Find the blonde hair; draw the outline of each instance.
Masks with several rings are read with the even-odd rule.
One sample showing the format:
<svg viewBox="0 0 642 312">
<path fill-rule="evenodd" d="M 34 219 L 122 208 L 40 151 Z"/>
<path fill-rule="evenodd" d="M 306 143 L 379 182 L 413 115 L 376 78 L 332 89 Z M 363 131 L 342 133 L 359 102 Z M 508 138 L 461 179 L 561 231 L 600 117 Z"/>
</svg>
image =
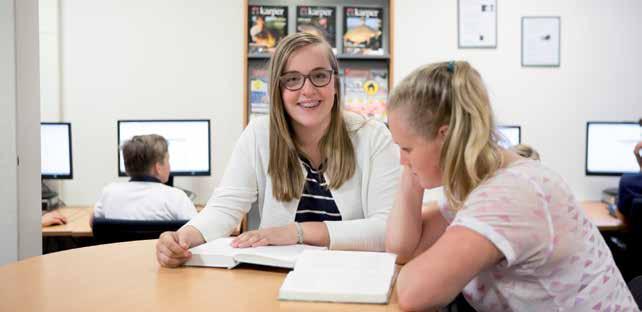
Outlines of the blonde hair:
<svg viewBox="0 0 642 312">
<path fill-rule="evenodd" d="M 137 135 L 126 141 L 122 145 L 121 149 L 123 154 L 125 169 L 128 176 L 133 177 L 139 177 L 149 174 L 153 166 L 157 163 L 162 163 L 168 153 L 168 144 L 165 138 L 156 134 L 151 134 L 147 135 Z"/>
<path fill-rule="evenodd" d="M 502 163 L 501 149 L 497 142 L 494 119 L 487 91 L 478 72 L 464 61 L 431 64 L 420 67 L 404 78 L 391 94 L 388 106 L 389 112 L 402 108 L 410 127 L 417 134 L 427 139 L 435 138 L 441 126 L 448 125 L 448 130 L 441 152 L 439 164 L 442 170 L 442 181 L 446 197 L 451 209 L 458 210 L 471 192 L 486 179 L 495 173 Z"/>
<path fill-rule="evenodd" d="M 296 33 L 284 37 L 278 44 L 269 64 L 269 94 L 271 106 L 270 110 L 269 137 L 269 158 L 268 171 L 273 185 L 272 189 L 273 195 L 278 201 L 288 201 L 301 196 L 302 191 L 305 180 L 300 164 L 299 155 L 304 154 L 298 147 L 294 139 L 294 134 L 290 117 L 287 113 L 284 106 L 280 84 L 280 78 L 290 56 L 297 50 L 307 46 L 316 45 L 323 47 L 334 72 L 334 85 L 336 92 L 332 109 L 330 125 L 318 144 L 322 161 L 326 161 L 321 171 L 327 172 L 328 180 L 328 186 L 333 189 L 339 188 L 343 183 L 353 176 L 356 170 L 356 163 L 353 145 L 350 139 L 348 130 L 342 114 L 340 84 L 338 76 L 338 62 L 329 44 L 321 37 L 306 33 Z"/>
<path fill-rule="evenodd" d="M 536 160 L 540 160 L 540 156 L 538 152 L 532 147 L 528 145 L 524 144 L 518 144 L 511 147 L 509 149 L 513 151 L 522 157 L 531 159 Z"/>
</svg>

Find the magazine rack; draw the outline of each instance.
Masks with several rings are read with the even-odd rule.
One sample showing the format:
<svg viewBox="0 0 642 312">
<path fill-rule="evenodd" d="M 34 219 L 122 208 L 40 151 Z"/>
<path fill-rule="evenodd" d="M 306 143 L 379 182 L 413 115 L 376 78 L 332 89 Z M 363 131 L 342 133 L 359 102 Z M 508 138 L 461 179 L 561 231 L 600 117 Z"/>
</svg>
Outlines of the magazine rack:
<svg viewBox="0 0 642 312">
<path fill-rule="evenodd" d="M 324 35 L 331 44 L 339 60 L 342 93 L 344 101 L 344 107 L 386 121 L 385 104 L 392 84 L 393 66 L 392 58 L 394 38 L 392 38 L 394 24 L 393 20 L 394 0 L 311 0 L 307 1 L 285 0 L 244 0 L 245 7 L 243 24 L 244 34 L 244 125 L 247 125 L 250 119 L 258 115 L 267 113 L 269 109 L 267 89 L 268 85 L 267 66 L 272 51 L 279 39 L 286 35 L 300 31 L 316 32 Z"/>
</svg>

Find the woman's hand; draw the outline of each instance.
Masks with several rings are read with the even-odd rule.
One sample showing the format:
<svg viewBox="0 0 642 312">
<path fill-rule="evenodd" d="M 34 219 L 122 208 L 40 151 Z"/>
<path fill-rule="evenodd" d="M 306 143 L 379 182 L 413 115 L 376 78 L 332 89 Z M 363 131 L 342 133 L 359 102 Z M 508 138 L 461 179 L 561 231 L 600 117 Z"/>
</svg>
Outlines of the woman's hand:
<svg viewBox="0 0 642 312">
<path fill-rule="evenodd" d="M 424 190 L 419 183 L 418 178 L 407 166 L 404 166 L 399 187 L 393 207 L 388 218 L 387 225 L 385 245 L 386 251 L 397 254 L 397 262 L 401 264 L 407 262 L 413 257 L 422 237 L 422 206 Z"/>
<path fill-rule="evenodd" d="M 183 264 L 191 258 L 191 253 L 188 249 L 194 246 L 199 245 L 205 242 L 204 238 L 198 230 L 192 226 L 186 226 L 175 232 L 168 231 L 161 234 L 156 245 L 156 254 L 159 264 L 166 267 L 177 267 Z"/>
<path fill-rule="evenodd" d="M 421 201 L 423 201 L 424 188 L 420 184 L 418 176 L 412 173 L 412 170 L 406 166 L 404 166 L 401 177 L 400 186 L 400 190 L 399 195 L 403 196 L 409 199 L 413 202 L 416 201 L 416 197 L 420 197 Z M 421 205 L 418 207 L 421 208 Z"/>
<path fill-rule="evenodd" d="M 235 238 L 232 242 L 232 246 L 236 248 L 242 248 L 263 246 L 270 245 L 292 245 L 297 243 L 297 233 L 295 225 L 293 223 L 285 226 L 269 228 L 245 232 Z"/>
</svg>

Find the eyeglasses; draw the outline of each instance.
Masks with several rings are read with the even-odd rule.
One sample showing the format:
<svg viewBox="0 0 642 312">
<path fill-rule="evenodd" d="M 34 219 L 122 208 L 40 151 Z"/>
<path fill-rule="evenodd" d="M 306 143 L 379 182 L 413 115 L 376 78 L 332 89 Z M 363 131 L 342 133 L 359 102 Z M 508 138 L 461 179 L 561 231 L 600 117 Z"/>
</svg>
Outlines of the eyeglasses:
<svg viewBox="0 0 642 312">
<path fill-rule="evenodd" d="M 333 75 L 336 71 L 329 69 L 313 69 L 307 76 L 299 72 L 291 72 L 283 74 L 279 79 L 282 86 L 291 91 L 297 91 L 304 87 L 306 78 L 316 87 L 323 87 L 329 84 Z"/>
</svg>

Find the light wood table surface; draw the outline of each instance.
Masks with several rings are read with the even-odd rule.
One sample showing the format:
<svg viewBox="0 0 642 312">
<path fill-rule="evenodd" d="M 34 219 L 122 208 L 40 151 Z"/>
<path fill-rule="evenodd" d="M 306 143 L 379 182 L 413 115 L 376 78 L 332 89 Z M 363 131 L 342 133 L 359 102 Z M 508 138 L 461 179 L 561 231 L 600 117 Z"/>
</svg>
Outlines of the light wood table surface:
<svg viewBox="0 0 642 312">
<path fill-rule="evenodd" d="M 599 201 L 581 201 L 580 205 L 590 220 L 597 226 L 600 231 L 621 231 L 626 229 L 626 224 L 623 222 L 624 218 L 618 211 L 615 217 L 609 214 L 606 204 Z M 423 210 L 434 210 L 438 209 L 437 203 L 435 200 L 424 204 Z"/>
<path fill-rule="evenodd" d="M 90 220 L 93 213 L 93 207 L 89 206 L 70 206 L 68 207 L 56 208 L 59 213 L 67 218 L 67 223 L 62 225 L 58 225 L 42 227 L 42 233 L 43 237 L 61 236 L 84 237 L 93 237 L 93 233 L 90 224 Z M 247 216 L 245 216 L 240 224 L 232 235 L 238 235 L 243 231 L 247 230 Z M 205 207 L 202 205 L 196 205 L 196 208 L 199 212 Z"/>
<path fill-rule="evenodd" d="M 257 311 L 399 311 L 394 288 L 388 305 L 322 303 L 278 301 L 278 291 L 288 270 L 251 266 L 241 266 L 230 270 L 217 268 L 183 267 L 175 269 L 161 268 L 155 260 L 155 240 L 145 240 L 80 248 L 34 257 L 0 267 L 0 311 L 92 311 Z"/>
<path fill-rule="evenodd" d="M 581 205 L 590 220 L 598 227 L 600 231 L 620 231 L 626 229 L 626 225 L 624 221 L 624 217 L 617 211 L 615 216 L 610 215 L 606 204 L 599 201 L 582 201 Z"/>
<path fill-rule="evenodd" d="M 43 237 L 58 236 L 87 237 L 93 236 L 92 230 L 89 223 L 91 215 L 93 214 L 93 208 L 85 206 L 71 206 L 69 207 L 64 207 L 56 209 L 59 213 L 67 218 L 67 222 L 66 224 L 42 227 L 42 233 Z"/>
</svg>

